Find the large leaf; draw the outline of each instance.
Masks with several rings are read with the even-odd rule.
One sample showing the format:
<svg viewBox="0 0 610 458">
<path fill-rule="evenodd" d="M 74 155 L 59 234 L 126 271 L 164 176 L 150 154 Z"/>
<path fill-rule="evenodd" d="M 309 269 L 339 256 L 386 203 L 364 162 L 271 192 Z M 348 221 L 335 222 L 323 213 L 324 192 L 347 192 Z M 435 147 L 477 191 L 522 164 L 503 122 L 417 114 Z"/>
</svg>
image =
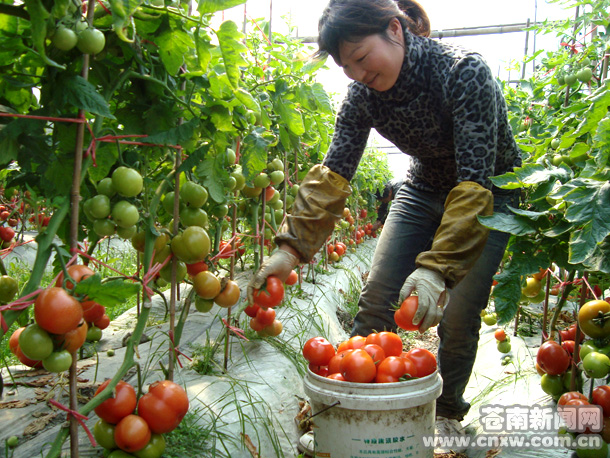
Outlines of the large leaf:
<svg viewBox="0 0 610 458">
<path fill-rule="evenodd" d="M 237 99 L 247 108 L 256 112 L 260 112 L 261 110 L 258 101 L 248 92 L 242 88 L 240 87 L 234 89 L 234 94 Z"/>
<path fill-rule="evenodd" d="M 227 190 L 224 184 L 224 180 L 228 178 L 228 173 L 221 160 L 214 157 L 209 157 L 196 167 L 196 174 L 208 191 L 211 199 L 219 203 L 225 201 L 227 196 Z"/>
<path fill-rule="evenodd" d="M 608 108 L 610 105 L 610 91 L 607 85 L 603 85 L 598 89 L 589 97 L 587 99 L 593 102 L 587 111 L 583 115 L 583 120 L 578 127 L 572 136 L 576 138 L 588 133 L 596 130 L 599 123 L 608 113 Z"/>
<path fill-rule="evenodd" d="M 280 102 L 275 104 L 275 110 L 280 115 L 281 121 L 292 133 L 298 136 L 303 135 L 305 131 L 302 115 L 293 103 L 290 103 L 285 101 L 279 100 Z"/>
<path fill-rule="evenodd" d="M 81 295 L 86 295 L 89 299 L 107 307 L 111 307 L 125 302 L 134 295 L 140 292 L 141 285 L 130 280 L 124 279 L 115 279 L 102 283 L 100 273 L 96 274 L 81 281 L 76 286 L 75 293 Z"/>
<path fill-rule="evenodd" d="M 218 11 L 224 10 L 242 4 L 246 2 L 246 0 L 198 0 L 198 9 L 199 13 L 203 14 L 214 13 Z"/>
<path fill-rule="evenodd" d="M 266 138 L 262 136 L 262 128 L 258 128 L 249 133 L 244 139 L 242 143 L 240 165 L 241 163 L 243 173 L 247 181 L 251 180 L 263 170 L 267 165 L 268 148 L 270 141 Z"/>
<path fill-rule="evenodd" d="M 56 89 L 63 101 L 87 112 L 91 113 L 111 119 L 115 119 L 110 110 L 107 102 L 102 95 L 98 93 L 92 84 L 80 76 L 75 75 L 67 78 L 59 79 L 59 87 Z"/>
<path fill-rule="evenodd" d="M 571 222 L 576 230 L 571 235 L 569 259 L 571 263 L 585 263 L 593 254 L 598 246 L 610 233 L 610 196 L 610 183 L 606 182 L 601 183 L 591 181 L 589 187 L 580 187 L 566 196 L 566 200 L 572 204 L 568 206 L 565 217 L 567 221 Z"/>
<path fill-rule="evenodd" d="M 227 75 L 231 84 L 235 88 L 239 87 L 240 80 L 240 66 L 245 66 L 247 63 L 240 53 L 247 51 L 247 47 L 240 42 L 244 35 L 238 31 L 237 26 L 233 21 L 227 21 L 222 23 L 217 33 Z"/>
<path fill-rule="evenodd" d="M 169 130 L 143 138 L 140 141 L 154 144 L 173 145 L 182 145 L 193 137 L 195 131 L 199 125 L 199 119 L 191 119 L 189 121 Z"/>
<path fill-rule="evenodd" d="M 593 145 L 596 149 L 594 152 L 594 157 L 596 165 L 601 168 L 607 167 L 610 156 L 610 115 L 607 114 L 599 123 L 593 139 Z"/>
<path fill-rule="evenodd" d="M 521 289 L 520 276 L 518 270 L 511 263 L 493 278 L 498 282 L 493 291 L 494 307 L 498 317 L 500 324 L 508 323 L 515 315 L 518 309 L 521 296 Z"/>
<path fill-rule="evenodd" d="M 159 53 L 164 66 L 170 75 L 177 75 L 178 72 L 184 61 L 184 55 L 195 46 L 191 37 L 185 32 L 177 28 L 169 30 L 165 30 L 155 41 L 159 48 Z"/>
<path fill-rule="evenodd" d="M 491 229 L 512 234 L 517 236 L 532 235 L 537 232 L 537 228 L 532 223 L 530 219 L 526 217 L 514 214 L 499 213 L 495 213 L 490 216 L 479 216 L 478 218 L 482 225 Z"/>
<path fill-rule="evenodd" d="M 334 111 L 332 105 L 330 98 L 328 94 L 320 83 L 315 83 L 311 86 L 311 90 L 315 98 L 318 107 L 321 112 L 325 114 L 332 115 Z"/>
</svg>

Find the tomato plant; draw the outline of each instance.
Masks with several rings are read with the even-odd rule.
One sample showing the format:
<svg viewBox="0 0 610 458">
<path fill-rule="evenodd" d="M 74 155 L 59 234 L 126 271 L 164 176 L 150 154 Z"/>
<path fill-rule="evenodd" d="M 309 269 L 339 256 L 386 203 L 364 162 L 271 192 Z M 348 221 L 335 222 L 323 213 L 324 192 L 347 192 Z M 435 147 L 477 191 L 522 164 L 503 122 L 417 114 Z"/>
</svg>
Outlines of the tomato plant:
<svg viewBox="0 0 610 458">
<path fill-rule="evenodd" d="M 154 382 L 149 387 L 148 393 L 141 397 L 138 403 L 138 413 L 148 424 L 152 432 L 159 434 L 171 431 L 177 427 L 187 413 L 189 406 L 189 401 L 186 391 L 180 385 L 168 380 Z"/>
</svg>

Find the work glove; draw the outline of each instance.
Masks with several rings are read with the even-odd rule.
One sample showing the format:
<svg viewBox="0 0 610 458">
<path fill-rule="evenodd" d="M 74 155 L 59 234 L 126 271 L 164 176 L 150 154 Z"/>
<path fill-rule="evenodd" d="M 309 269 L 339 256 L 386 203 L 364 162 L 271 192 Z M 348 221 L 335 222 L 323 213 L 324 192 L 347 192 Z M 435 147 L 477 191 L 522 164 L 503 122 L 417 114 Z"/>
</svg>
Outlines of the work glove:
<svg viewBox="0 0 610 458">
<path fill-rule="evenodd" d="M 297 195 L 293 204 L 291 214 L 287 215 L 286 220 L 275 238 L 275 242 L 279 247 L 283 243 L 289 245 L 299 253 L 301 262 L 309 262 L 317 252 L 332 232 L 336 223 L 342 216 L 346 201 L 351 193 L 351 189 L 347 180 L 324 165 L 318 164 L 311 168 L 301 183 Z"/>
<path fill-rule="evenodd" d="M 444 308 L 449 301 L 449 294 L 446 288 L 445 279 L 437 272 L 428 269 L 424 267 L 419 267 L 407 278 L 401 289 L 399 297 L 401 302 L 415 291 L 417 291 L 418 301 L 418 307 L 412 321 L 414 325 L 419 325 L 419 332 L 423 333 L 429 328 L 437 325 L 441 320 Z"/>
<path fill-rule="evenodd" d="M 250 281 L 247 287 L 247 295 L 248 303 L 250 304 L 254 303 L 253 295 L 255 289 L 260 289 L 264 284 L 268 276 L 273 275 L 277 277 L 283 282 L 285 281 L 293 269 L 298 265 L 299 261 L 297 257 L 285 250 L 277 249 L 271 256 L 266 258 L 266 259 Z"/>
<path fill-rule="evenodd" d="M 493 194 L 477 183 L 469 181 L 460 183 L 450 191 L 445 202 L 445 208 L 441 223 L 435 234 L 430 250 L 419 254 L 416 259 L 416 267 L 423 267 L 436 272 L 443 278 L 447 287 L 452 288 L 460 282 L 472 267 L 482 252 L 490 230 L 478 222 L 478 216 L 485 216 L 493 214 Z"/>
</svg>

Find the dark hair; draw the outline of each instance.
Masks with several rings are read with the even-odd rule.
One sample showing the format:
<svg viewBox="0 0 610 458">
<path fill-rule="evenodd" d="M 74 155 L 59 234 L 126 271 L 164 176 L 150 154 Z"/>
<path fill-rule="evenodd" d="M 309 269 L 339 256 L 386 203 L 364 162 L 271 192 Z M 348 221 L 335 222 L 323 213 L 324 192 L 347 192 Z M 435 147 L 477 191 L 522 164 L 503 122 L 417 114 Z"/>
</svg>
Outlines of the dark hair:
<svg viewBox="0 0 610 458">
<path fill-rule="evenodd" d="M 319 21 L 318 28 L 318 47 L 317 56 L 331 55 L 339 65 L 339 47 L 343 41 L 355 42 L 367 36 L 378 34 L 388 40 L 393 42 L 387 34 L 387 29 L 392 19 L 397 18 L 404 29 L 408 29 L 413 35 L 430 36 L 430 21 L 424 9 L 415 0 L 330 0 Z"/>
</svg>

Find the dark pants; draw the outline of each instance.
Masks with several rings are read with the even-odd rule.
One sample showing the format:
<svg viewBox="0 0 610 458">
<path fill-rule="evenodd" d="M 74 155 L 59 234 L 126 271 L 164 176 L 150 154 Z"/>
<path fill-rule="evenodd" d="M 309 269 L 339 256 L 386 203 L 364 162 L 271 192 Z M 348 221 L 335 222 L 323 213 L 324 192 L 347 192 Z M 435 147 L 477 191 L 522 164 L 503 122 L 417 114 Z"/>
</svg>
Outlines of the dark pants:
<svg viewBox="0 0 610 458">
<path fill-rule="evenodd" d="M 355 318 L 352 335 L 367 335 L 373 331 L 396 330 L 393 307 L 398 301 L 400 290 L 406 278 L 414 271 L 417 254 L 430 249 L 434 235 L 443 215 L 445 201 L 448 193 L 431 193 L 419 191 L 403 185 L 394 199 L 375 251 L 369 275 L 359 300 L 359 310 Z M 491 230 L 483 252 L 469 273 L 450 293 L 450 301 L 445 310 L 438 331 L 440 338 L 438 357 L 439 368 L 443 381 L 443 390 L 436 407 L 437 415 L 462 420 L 471 405 L 462 398 L 476 358 L 481 321 L 480 312 L 487 307 L 493 279 L 503 256 L 510 234 Z M 516 205 L 515 193 L 494 195 L 494 212 L 509 212 L 505 205 Z"/>
</svg>

